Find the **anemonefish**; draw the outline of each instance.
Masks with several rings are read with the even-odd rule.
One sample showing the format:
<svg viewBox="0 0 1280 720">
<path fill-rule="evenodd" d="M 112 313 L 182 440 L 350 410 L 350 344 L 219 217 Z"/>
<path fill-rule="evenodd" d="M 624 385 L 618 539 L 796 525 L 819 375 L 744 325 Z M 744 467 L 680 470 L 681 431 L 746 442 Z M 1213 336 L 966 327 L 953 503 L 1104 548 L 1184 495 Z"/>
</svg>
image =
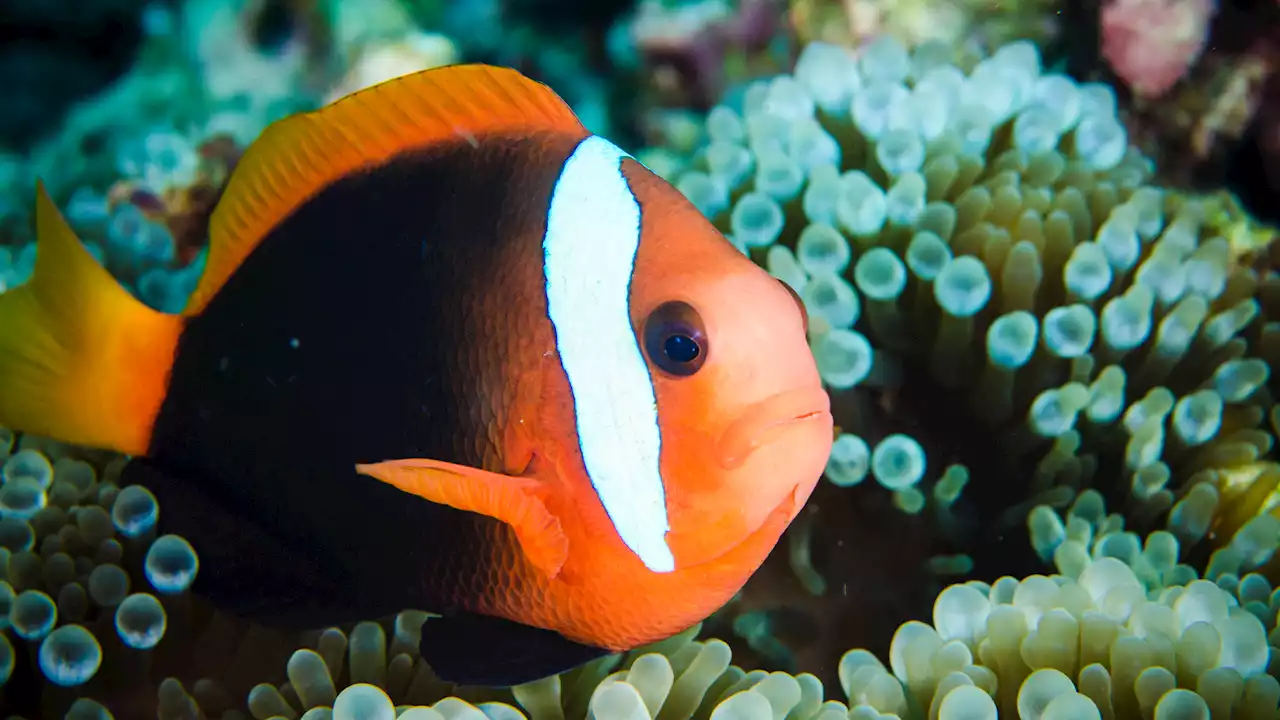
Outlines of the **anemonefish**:
<svg viewBox="0 0 1280 720">
<path fill-rule="evenodd" d="M 272 125 L 246 150 L 212 216 L 206 269 L 182 314 L 160 314 L 137 301 L 87 252 L 41 187 L 36 197 L 37 262 L 30 282 L 0 296 L 0 426 L 130 455 L 121 481 L 149 487 L 160 503 L 160 530 L 187 537 L 202 559 L 193 592 L 242 617 L 284 627 L 320 627 L 417 609 L 439 614 L 423 626 L 422 656 L 443 679 L 466 684 L 511 686 L 679 633 L 724 605 L 756 570 L 810 495 L 832 448 L 832 414 L 807 343 L 804 308 L 794 294 L 737 250 L 676 190 L 612 143 L 587 131 L 552 90 L 509 69 L 464 64 L 406 75 Z"/>
</svg>

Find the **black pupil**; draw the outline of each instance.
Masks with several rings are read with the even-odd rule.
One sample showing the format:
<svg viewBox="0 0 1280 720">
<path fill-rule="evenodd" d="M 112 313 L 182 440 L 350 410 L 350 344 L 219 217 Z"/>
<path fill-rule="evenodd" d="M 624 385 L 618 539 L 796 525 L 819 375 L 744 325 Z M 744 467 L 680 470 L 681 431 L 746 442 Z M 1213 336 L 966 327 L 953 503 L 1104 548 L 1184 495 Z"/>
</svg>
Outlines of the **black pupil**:
<svg viewBox="0 0 1280 720">
<path fill-rule="evenodd" d="M 663 344 L 663 352 L 670 360 L 680 363 L 688 363 L 697 358 L 700 352 L 700 348 L 694 339 L 686 334 L 674 334 L 667 337 Z"/>
</svg>

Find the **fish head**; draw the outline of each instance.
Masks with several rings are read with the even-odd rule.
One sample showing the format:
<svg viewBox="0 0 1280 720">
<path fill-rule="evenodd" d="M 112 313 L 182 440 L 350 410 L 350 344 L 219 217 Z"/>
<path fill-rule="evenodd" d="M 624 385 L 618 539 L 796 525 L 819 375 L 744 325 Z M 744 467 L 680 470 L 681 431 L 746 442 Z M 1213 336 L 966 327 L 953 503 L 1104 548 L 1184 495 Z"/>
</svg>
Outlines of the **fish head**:
<svg viewBox="0 0 1280 720">
<path fill-rule="evenodd" d="M 621 651 L 665 637 L 704 618 L 731 598 L 763 561 L 808 498 L 826 466 L 834 439 L 830 405 L 808 343 L 805 311 L 796 294 L 741 253 L 680 192 L 609 142 L 592 136 L 575 146 L 553 189 L 542 239 L 548 336 L 533 362 L 537 407 L 528 426 L 530 463 L 523 474 L 537 477 L 531 497 L 503 505 L 527 531 L 526 555 L 540 557 L 546 591 L 566 599 L 544 621 L 577 641 Z M 566 620 L 564 607 L 579 613 Z"/>
<path fill-rule="evenodd" d="M 670 185 L 637 170 L 628 176 L 645 214 L 631 292 L 632 324 L 649 367 L 661 431 L 660 463 L 669 529 L 665 537 L 677 570 L 691 568 L 727 555 L 758 531 L 778 512 L 788 513 L 787 523 L 799 512 L 822 473 L 832 448 L 833 425 L 828 394 L 823 388 L 807 338 L 807 316 L 796 292 L 748 259 Z M 737 553 L 735 562 L 759 563 L 764 557 L 743 558 Z M 780 534 L 786 523 L 768 525 Z"/>
</svg>

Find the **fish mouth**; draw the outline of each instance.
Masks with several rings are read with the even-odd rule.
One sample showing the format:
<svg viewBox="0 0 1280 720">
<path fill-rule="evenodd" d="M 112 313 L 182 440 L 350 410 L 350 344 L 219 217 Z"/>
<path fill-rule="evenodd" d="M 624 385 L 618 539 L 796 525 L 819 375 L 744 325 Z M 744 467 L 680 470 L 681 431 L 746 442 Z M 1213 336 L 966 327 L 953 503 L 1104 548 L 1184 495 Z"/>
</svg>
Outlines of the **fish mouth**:
<svg viewBox="0 0 1280 720">
<path fill-rule="evenodd" d="M 723 469 L 734 470 L 741 467 L 755 450 L 772 443 L 779 437 L 802 427 L 831 423 L 830 400 L 825 390 L 818 386 L 784 391 L 751 405 L 724 431 L 716 446 L 718 462 Z"/>
</svg>

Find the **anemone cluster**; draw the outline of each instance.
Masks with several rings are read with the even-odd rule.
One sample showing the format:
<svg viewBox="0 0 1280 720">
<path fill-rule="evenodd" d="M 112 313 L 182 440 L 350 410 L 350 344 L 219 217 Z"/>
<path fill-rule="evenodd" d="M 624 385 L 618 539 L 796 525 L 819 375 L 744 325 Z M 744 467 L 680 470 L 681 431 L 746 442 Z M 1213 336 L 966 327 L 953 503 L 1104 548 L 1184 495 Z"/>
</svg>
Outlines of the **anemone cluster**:
<svg viewBox="0 0 1280 720">
<path fill-rule="evenodd" d="M 988 57 L 961 56 L 949 46 L 925 43 L 911 52 L 888 37 L 854 52 L 815 41 L 804 49 L 793 73 L 748 86 L 740 107 L 716 106 L 706 118 L 707 143 L 689 159 L 654 153 L 653 163 L 746 253 L 798 291 L 811 315 L 811 345 L 841 425 L 826 475 L 836 485 L 851 486 L 873 477 L 908 515 L 933 514 L 935 530 L 959 553 L 972 553 L 977 539 L 957 517 L 968 511 L 1000 529 L 1017 528 L 1037 504 L 1063 509 L 1085 488 L 1098 487 L 1143 526 L 1165 517 L 1188 549 L 1203 537 L 1226 540 L 1250 518 L 1270 510 L 1275 416 L 1268 385 L 1277 334 L 1266 312 L 1280 282 L 1272 271 L 1247 264 L 1261 234 L 1219 198 L 1193 198 L 1152 184 L 1153 166 L 1129 145 L 1112 89 L 1045 70 L 1033 43 L 1007 43 Z M 951 572 L 968 573 L 975 560 L 959 555 L 935 560 Z M 1252 529 L 1275 546 L 1274 519 Z"/>
<path fill-rule="evenodd" d="M 949 586 L 935 600 L 932 625 L 913 620 L 898 627 L 889 652 L 890 668 L 864 649 L 844 655 L 838 671 L 847 696 L 899 717 L 1041 718 L 1048 720 L 1119 718 L 1271 718 L 1280 704 L 1280 683 L 1275 679 L 1272 655 L 1280 596 L 1260 574 L 1215 582 L 1199 579 L 1193 567 L 1178 563 L 1179 540 L 1167 531 L 1152 532 L 1142 544 L 1129 545 L 1127 536 L 1106 533 L 1101 518 L 1085 519 L 1095 502 L 1086 492 L 1069 516 L 1094 539 L 1078 538 L 1084 556 L 1061 554 L 1054 576 L 1002 577 L 990 584 L 977 581 Z"/>
<path fill-rule="evenodd" d="M 1044 70 L 1033 44 L 1015 41 L 984 57 L 927 42 L 912 51 L 884 38 L 854 52 L 817 42 L 807 45 L 793 73 L 748 86 L 739 104 L 716 106 L 706 118 L 704 146 L 690 156 L 656 151 L 645 160 L 679 187 L 740 249 L 796 290 L 811 313 L 811 344 L 841 427 L 825 475 L 832 484 L 850 488 L 871 477 L 899 510 L 939 539 L 925 568 L 936 577 L 1025 575 L 1066 588 L 1097 561 L 1126 563 L 1152 602 L 1173 608 L 1181 586 L 1195 587 L 1244 626 L 1265 670 L 1278 609 L 1271 598 L 1280 534 L 1274 495 L 1280 476 L 1271 456 L 1277 424 L 1269 370 L 1275 360 L 1277 278 L 1266 246 L 1276 234 L 1251 222 L 1228 197 L 1196 197 L 1158 187 L 1151 163 L 1130 147 L 1111 89 Z M 801 519 L 792 531 L 788 560 L 808 593 L 822 595 L 829 586 L 810 554 L 815 522 Z M 1001 690 L 974 679 L 1002 715 L 1040 716 L 1011 703 L 1028 672 L 1050 667 L 1017 653 L 1003 664 L 1028 671 L 1002 678 Z M 878 712 L 936 718 L 935 689 L 903 690 L 902 705 L 870 703 Z M 1089 695 L 1104 717 L 1152 716 L 1164 675 L 1135 706 L 1121 687 L 1114 708 Z M 777 650 L 765 610 L 738 616 L 733 628 L 757 650 Z M 1071 606 L 1079 626 L 1086 611 L 1106 610 L 1120 637 L 1155 635 L 1098 596 L 1094 608 Z M 982 646 L 987 616 L 972 617 L 971 664 L 993 666 Z M 977 580 L 967 585 L 995 608 L 1019 581 L 1005 577 L 998 593 Z M 1183 690 L 1197 691 L 1196 677 L 1148 654 L 1144 666 L 1168 669 Z M 985 717 L 988 705 L 966 690 L 973 703 L 953 707 L 962 716 Z M 1021 558 L 1002 537 L 1025 531 L 1030 551 Z M 1188 697 L 1178 694 L 1164 712 L 1200 712 Z M 1162 622 L 1157 631 L 1175 642 L 1189 625 Z M 1058 671 L 1078 683 L 1083 665 L 1060 664 Z M 1269 717 L 1276 699 L 1264 692 L 1259 712 Z M 1021 634 L 1037 631 L 1037 615 L 1026 618 Z M 1064 652 L 1082 636 L 1057 636 Z M 863 485 L 851 501 L 866 502 L 872 489 Z M 1256 664 L 1233 671 L 1259 678 Z M 829 496 L 814 512 L 832 513 Z M 895 666 L 894 683 L 911 683 Z M 856 612 L 834 600 L 834 613 Z M 993 637 L 1013 626 L 991 626 Z"/>
<path fill-rule="evenodd" d="M 175 535 L 155 537 L 159 509 L 154 496 L 140 486 L 119 487 L 112 478 L 119 472 L 120 459 L 104 466 L 90 455 L 65 452 L 55 444 L 26 443 L 15 450 L 13 434 L 5 432 L 0 454 L 0 612 L 0 697 L 14 699 L 7 689 L 29 681 L 34 670 L 50 684 L 43 695 L 53 708 L 76 697 L 81 689 L 99 687 L 142 669 L 138 663 L 165 638 L 170 612 L 180 606 L 198 570 L 198 556 L 186 541 Z M 86 712 L 87 700 L 78 706 Z"/>
</svg>

